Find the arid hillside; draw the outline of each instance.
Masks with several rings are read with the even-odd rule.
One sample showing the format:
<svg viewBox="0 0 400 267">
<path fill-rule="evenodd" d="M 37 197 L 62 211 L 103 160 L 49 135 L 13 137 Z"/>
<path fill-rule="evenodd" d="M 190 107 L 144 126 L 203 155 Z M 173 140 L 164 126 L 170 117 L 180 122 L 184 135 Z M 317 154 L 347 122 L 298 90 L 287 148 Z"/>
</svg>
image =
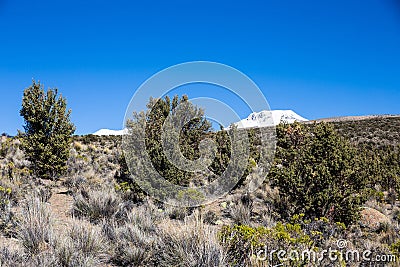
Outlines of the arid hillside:
<svg viewBox="0 0 400 267">
<path fill-rule="evenodd" d="M 169 206 L 146 196 L 126 179 L 120 136 L 74 136 L 71 146 L 67 173 L 58 179 L 46 180 L 34 177 L 30 170 L 30 163 L 25 158 L 17 137 L 2 137 L 0 151 L 0 266 L 268 266 L 275 263 L 290 266 L 313 263 L 318 266 L 336 266 L 337 262 L 326 259 L 316 263 L 306 259 L 284 260 L 274 257 L 262 260 L 257 257 L 257 252 L 265 248 L 291 250 L 335 248 L 339 240 L 346 240 L 348 248 L 361 251 L 369 249 L 375 254 L 399 255 L 400 239 L 399 233 L 400 211 L 397 183 L 400 174 L 397 169 L 390 168 L 387 176 L 368 179 L 363 188 L 362 203 L 356 223 L 345 224 L 336 220 L 333 212 L 341 207 L 335 206 L 323 216 L 312 217 L 314 211 L 304 208 L 305 213 L 296 211 L 282 192 L 286 183 L 276 183 L 280 170 L 289 167 L 281 160 L 294 152 L 302 154 L 297 149 L 289 151 L 288 143 L 298 140 L 308 146 L 304 138 L 311 138 L 322 130 L 331 135 L 328 126 L 319 128 L 307 123 L 278 127 L 278 145 L 276 166 L 260 188 L 249 194 L 240 186 L 210 205 L 194 208 L 185 208 Z M 361 143 L 376 148 L 397 146 L 400 142 L 400 117 L 384 116 L 353 120 L 345 119 L 329 121 L 340 135 L 350 140 L 357 148 Z M 364 160 L 351 145 L 347 147 L 337 144 L 335 149 L 344 149 L 356 154 L 357 159 Z M 324 166 L 317 158 L 308 167 Z M 318 191 L 309 196 L 304 195 L 304 201 L 312 201 Z M 346 261 L 348 266 L 359 266 L 360 261 Z M 384 168 L 383 163 L 374 159 L 376 169 Z M 293 184 L 288 184 L 286 189 L 294 192 Z M 394 158 L 389 161 L 399 165 L 398 158 Z M 327 144 L 338 139 L 332 135 Z M 367 179 L 363 172 L 357 179 Z M 315 133 L 307 136 L 308 127 Z M 316 168 L 314 173 L 325 173 Z"/>
</svg>

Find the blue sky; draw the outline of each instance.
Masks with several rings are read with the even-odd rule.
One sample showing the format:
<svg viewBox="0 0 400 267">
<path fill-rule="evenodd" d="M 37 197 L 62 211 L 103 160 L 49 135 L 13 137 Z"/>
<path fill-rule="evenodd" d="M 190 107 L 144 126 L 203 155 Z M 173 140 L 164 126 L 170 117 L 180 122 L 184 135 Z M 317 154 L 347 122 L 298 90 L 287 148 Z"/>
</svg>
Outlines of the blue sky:
<svg viewBox="0 0 400 267">
<path fill-rule="evenodd" d="M 125 110 L 136 89 L 148 78 L 155 73 L 174 64 L 197 60 L 214 61 L 229 65 L 247 74 L 262 90 L 272 109 L 292 109 L 304 117 L 311 119 L 345 115 L 400 114 L 400 3 L 394 0 L 329 1 L 208 1 L 38 1 L 0 0 L 0 132 L 15 134 L 18 129 L 22 129 L 23 121 L 19 114 L 23 89 L 31 84 L 32 79 L 39 80 L 47 87 L 57 87 L 67 99 L 78 134 L 90 133 L 102 128 L 118 129 L 122 127 Z"/>
</svg>

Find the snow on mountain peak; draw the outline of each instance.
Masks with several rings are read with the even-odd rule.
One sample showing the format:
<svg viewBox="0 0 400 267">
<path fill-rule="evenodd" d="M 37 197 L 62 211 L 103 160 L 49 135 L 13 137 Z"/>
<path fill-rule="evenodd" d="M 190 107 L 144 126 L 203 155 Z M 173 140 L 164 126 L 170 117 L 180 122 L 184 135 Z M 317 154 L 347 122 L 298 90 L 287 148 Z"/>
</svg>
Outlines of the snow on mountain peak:
<svg viewBox="0 0 400 267">
<path fill-rule="evenodd" d="M 92 134 L 95 135 L 100 136 L 109 135 L 122 135 L 127 131 L 125 130 L 115 130 L 105 129 L 101 129 Z"/>
<path fill-rule="evenodd" d="M 245 128 L 264 127 L 273 125 L 277 125 L 282 122 L 292 123 L 296 121 L 302 122 L 303 121 L 309 121 L 291 110 L 273 110 L 269 111 L 264 109 L 264 111 L 251 113 L 247 118 L 233 124 L 235 124 L 239 128 Z M 92 134 L 100 136 L 105 135 L 122 135 L 126 133 L 126 130 L 119 130 L 101 129 Z M 229 130 L 229 127 L 225 128 Z"/>
<path fill-rule="evenodd" d="M 309 121 L 291 110 L 272 110 L 270 111 L 266 110 L 264 111 L 251 113 L 247 118 L 233 124 L 235 124 L 238 128 L 244 128 L 263 127 L 275 125 L 275 126 L 282 122 L 292 123 L 296 121 L 302 122 L 303 121 Z"/>
</svg>

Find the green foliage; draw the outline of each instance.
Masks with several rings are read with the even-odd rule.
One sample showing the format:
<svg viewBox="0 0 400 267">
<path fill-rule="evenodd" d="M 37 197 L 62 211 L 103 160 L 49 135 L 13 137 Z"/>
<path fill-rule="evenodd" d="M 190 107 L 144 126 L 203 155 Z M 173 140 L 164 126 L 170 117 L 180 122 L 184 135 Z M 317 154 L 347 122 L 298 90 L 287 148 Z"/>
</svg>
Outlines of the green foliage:
<svg viewBox="0 0 400 267">
<path fill-rule="evenodd" d="M 217 132 L 216 132 L 213 137 L 217 145 L 217 153 L 216 153 L 214 161 L 212 163 L 209 168 L 215 175 L 221 175 L 226 169 L 229 163 L 231 155 L 231 151 L 232 147 L 231 142 L 229 135 L 227 131 L 222 130 Z"/>
<path fill-rule="evenodd" d="M 132 177 L 130 173 L 123 153 L 118 158 L 119 169 L 116 173 L 114 177 L 117 183 L 116 182 L 115 188 L 116 192 L 122 193 L 123 199 L 127 199 L 131 200 L 135 202 L 141 202 L 145 199 L 146 194 L 137 184 Z"/>
<path fill-rule="evenodd" d="M 222 244 L 228 250 L 228 258 L 233 266 L 254 266 L 259 259 L 257 259 L 257 255 L 264 250 L 273 251 L 284 250 L 286 251 L 311 249 L 314 243 L 310 235 L 306 234 L 299 223 L 277 223 L 277 225 L 271 228 L 267 228 L 262 226 L 256 227 L 251 227 L 247 225 L 243 225 L 223 226 L 219 234 L 219 238 Z M 266 259 L 270 265 L 283 263 L 278 260 L 276 256 L 271 259 Z M 303 266 L 305 262 L 290 261 L 290 266 Z"/>
<path fill-rule="evenodd" d="M 382 203 L 386 202 L 390 204 L 395 204 L 396 199 L 400 192 L 400 151 L 399 147 L 382 145 L 377 147 L 364 144 L 358 144 L 358 154 L 363 157 L 364 163 L 364 173 L 366 173 L 369 178 L 370 182 L 374 186 L 370 188 L 368 194 L 370 198 L 375 198 L 378 202 Z"/>
<path fill-rule="evenodd" d="M 397 240 L 391 244 L 389 248 L 390 248 L 390 250 L 396 257 L 396 262 L 398 258 L 399 260 L 400 254 L 400 239 L 399 239 Z"/>
<path fill-rule="evenodd" d="M 217 152 L 213 161 L 209 168 L 216 176 L 220 176 L 226 169 L 231 159 L 232 146 L 231 139 L 232 135 L 230 136 L 229 132 L 224 130 L 219 131 L 211 134 L 208 136 L 213 139 L 217 146 Z M 259 146 L 261 145 L 260 132 L 256 129 L 235 129 L 241 133 L 247 135 L 249 144 L 249 154 L 248 163 L 246 168 L 242 176 L 238 182 L 233 189 L 234 189 L 243 185 L 247 177 L 257 165 L 260 158 L 260 153 Z M 209 181 L 213 181 L 213 177 L 208 177 Z"/>
<path fill-rule="evenodd" d="M 14 223 L 13 220 L 13 214 L 11 211 L 11 195 L 12 191 L 11 188 L 5 187 L 4 187 L 0 185 L 0 231 L 7 234 L 11 232 L 12 232 L 13 229 L 9 229 L 12 228 Z"/>
<path fill-rule="evenodd" d="M 349 139 L 353 143 L 371 148 L 391 146 L 397 146 L 400 142 L 400 116 L 377 116 L 375 117 L 359 120 L 337 121 L 332 123 L 339 134 Z"/>
<path fill-rule="evenodd" d="M 11 145 L 11 138 L 7 138 L 5 141 L 0 143 L 0 158 L 5 158 Z"/>
<path fill-rule="evenodd" d="M 119 183 L 115 184 L 114 189 L 117 191 L 121 191 L 125 193 L 129 191 L 130 189 L 131 191 L 131 187 L 128 182 L 121 182 L 123 183 Z"/>
<path fill-rule="evenodd" d="M 198 159 L 200 155 L 199 143 L 210 133 L 211 128 L 211 124 L 205 119 L 203 111 L 189 102 L 187 96 L 183 96 L 180 100 L 177 95 L 171 100 L 168 96 L 163 99 L 151 99 L 147 105 L 148 111 L 133 114 L 134 118 L 126 123 L 129 133 L 124 140 L 124 146 L 130 148 L 125 150 L 125 158 L 131 172 L 131 178 L 145 191 L 153 195 L 157 195 L 157 199 L 167 199 L 178 193 L 175 189 L 173 185 L 189 186 L 195 176 L 194 172 L 184 170 L 176 165 L 171 159 L 181 155 L 177 153 L 167 154 L 171 151 L 179 150 L 183 157 L 192 161 Z M 163 129 L 164 123 L 179 128 L 172 131 Z M 173 149 L 164 149 L 163 140 L 168 142 L 167 146 Z M 176 110 L 183 106 L 183 112 Z"/>
<path fill-rule="evenodd" d="M 235 186 L 232 180 L 236 173 L 245 167 L 245 171 L 238 185 L 242 184 L 252 169 L 257 166 L 260 155 L 259 151 L 260 139 L 256 131 L 238 130 L 212 132 L 211 123 L 205 118 L 203 110 L 189 102 L 187 96 L 180 97 L 176 96 L 171 100 L 168 96 L 162 99 L 151 99 L 147 105 L 147 111 L 133 114 L 133 119 L 127 122 L 129 133 L 124 141 L 125 151 L 125 156 L 131 168 L 133 179 L 137 181 L 141 188 L 152 195 L 157 195 L 158 199 L 180 198 L 182 194 L 172 185 L 189 186 L 204 186 L 213 181 L 225 171 L 229 163 L 231 163 L 230 175 L 226 175 L 227 179 L 223 179 L 221 186 L 229 185 L 229 187 Z M 248 161 L 231 162 L 231 150 L 235 148 L 237 155 L 244 152 L 246 148 L 239 145 L 232 147 L 232 138 L 240 139 L 244 136 L 248 137 L 251 144 L 249 148 L 250 155 Z M 208 170 L 200 171 L 196 167 L 200 158 L 203 164 L 208 166 Z M 197 192 L 190 192 L 191 199 L 198 203 L 203 196 L 194 196 Z M 209 152 L 214 153 L 215 157 L 207 158 Z M 187 161 L 190 166 L 186 169 L 181 166 L 188 166 Z M 146 179 L 136 179 L 138 176 Z M 210 161 L 205 163 L 202 159 Z M 145 140 L 144 144 L 139 140 Z M 151 161 L 150 165 L 147 159 Z"/>
<path fill-rule="evenodd" d="M 316 218 L 312 220 L 305 219 L 305 214 L 296 214 L 286 223 L 278 222 L 274 227 L 268 227 L 261 226 L 255 227 L 247 225 L 243 225 L 223 226 L 218 235 L 221 243 L 228 252 L 228 258 L 232 266 L 274 266 L 282 264 L 285 266 L 308 266 L 316 261 L 311 262 L 314 254 L 330 246 L 332 240 L 344 238 L 346 228 L 344 224 L 340 223 L 332 223 L 326 218 Z M 309 256 L 301 257 L 291 257 L 287 254 L 284 260 L 277 257 L 277 253 L 280 249 L 288 253 L 292 251 L 303 252 L 310 252 Z M 325 267 L 325 262 L 320 264 Z"/>
<path fill-rule="evenodd" d="M 394 190 L 398 195 L 400 192 L 400 151 L 399 147 L 395 148 L 391 147 L 382 147 L 377 149 L 370 149 L 371 153 L 375 153 L 370 157 L 372 162 L 376 167 L 376 171 L 374 176 L 375 180 L 375 183 L 380 185 L 383 190 L 388 191 Z"/>
<path fill-rule="evenodd" d="M 183 203 L 186 203 L 187 206 L 189 206 L 192 204 L 197 202 L 198 201 L 202 201 L 206 198 L 205 197 L 202 193 L 197 190 L 193 188 L 186 188 L 188 189 L 181 190 L 178 192 L 177 197 L 178 200 Z"/>
<path fill-rule="evenodd" d="M 295 214 L 303 213 L 307 219 L 326 217 L 334 221 L 342 222 L 347 225 L 356 222 L 359 217 L 360 207 L 366 198 L 366 190 L 370 185 L 369 177 L 370 171 L 363 156 L 346 140 L 338 135 L 330 124 L 322 123 L 307 125 L 295 123 L 290 125 L 282 124 L 277 127 L 277 134 L 278 140 L 276 154 L 276 161 L 269 174 L 272 185 L 278 187 L 281 201 L 278 208 L 283 217 L 289 218 Z"/>
<path fill-rule="evenodd" d="M 175 184 L 187 186 L 194 175 L 190 172 L 182 171 L 171 163 L 165 154 L 161 139 L 162 127 L 167 118 L 179 104 L 187 103 L 185 112 L 194 118 L 185 124 L 180 133 L 179 144 L 180 149 L 185 158 L 192 160 L 198 159 L 200 155 L 199 148 L 200 141 L 205 138 L 205 134 L 211 132 L 211 124 L 204 118 L 204 111 L 189 102 L 187 96 L 184 95 L 180 100 L 177 95 L 171 101 L 168 96 L 163 99 L 151 99 L 147 107 L 152 110 L 147 114 L 146 133 L 146 147 L 151 159 L 153 165 L 156 169 L 166 180 Z"/>
<path fill-rule="evenodd" d="M 3 205 L 7 205 L 9 203 L 10 197 L 12 191 L 11 188 L 7 188 L 0 186 L 0 207 L 3 207 Z"/>
<path fill-rule="evenodd" d="M 32 85 L 24 90 L 24 92 L 20 114 L 25 119 L 25 126 L 24 124 L 25 133 L 21 134 L 21 146 L 32 165 L 31 167 L 35 174 L 43 178 L 55 178 L 64 172 L 67 169 L 66 162 L 69 156 L 69 150 L 71 141 L 71 137 L 75 130 L 74 126 L 70 121 L 70 117 L 71 111 L 67 109 L 66 99 L 58 95 L 58 89 L 49 89 L 46 93 L 42 85 L 33 81 Z"/>
</svg>

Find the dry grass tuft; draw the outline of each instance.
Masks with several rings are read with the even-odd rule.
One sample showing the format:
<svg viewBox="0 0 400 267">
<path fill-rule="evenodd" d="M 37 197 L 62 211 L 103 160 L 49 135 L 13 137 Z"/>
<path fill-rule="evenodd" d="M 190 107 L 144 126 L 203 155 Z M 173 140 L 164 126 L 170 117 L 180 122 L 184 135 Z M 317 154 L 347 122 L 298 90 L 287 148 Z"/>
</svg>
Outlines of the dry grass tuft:
<svg viewBox="0 0 400 267">
<path fill-rule="evenodd" d="M 26 199 L 22 205 L 21 215 L 22 215 L 18 224 L 18 232 L 17 236 L 22 242 L 22 244 L 28 254 L 37 254 L 48 249 L 49 245 L 53 239 L 53 221 L 50 210 L 47 204 L 43 202 L 35 195 L 31 195 Z"/>
<path fill-rule="evenodd" d="M 87 191 L 82 189 L 81 192 L 74 197 L 73 210 L 73 215 L 79 218 L 86 218 L 95 223 L 99 223 L 104 219 L 108 220 L 113 219 L 120 210 L 122 206 L 122 200 L 120 196 L 116 194 L 115 190 L 102 190 L 104 191 L 92 190 Z"/>
<path fill-rule="evenodd" d="M 227 266 L 225 249 L 220 244 L 217 238 L 217 228 L 204 223 L 203 220 L 197 211 L 191 216 L 186 218 L 184 222 L 176 222 L 167 220 L 161 224 L 162 228 L 160 239 L 160 244 L 159 251 L 157 255 L 157 263 L 161 266 Z"/>
</svg>

